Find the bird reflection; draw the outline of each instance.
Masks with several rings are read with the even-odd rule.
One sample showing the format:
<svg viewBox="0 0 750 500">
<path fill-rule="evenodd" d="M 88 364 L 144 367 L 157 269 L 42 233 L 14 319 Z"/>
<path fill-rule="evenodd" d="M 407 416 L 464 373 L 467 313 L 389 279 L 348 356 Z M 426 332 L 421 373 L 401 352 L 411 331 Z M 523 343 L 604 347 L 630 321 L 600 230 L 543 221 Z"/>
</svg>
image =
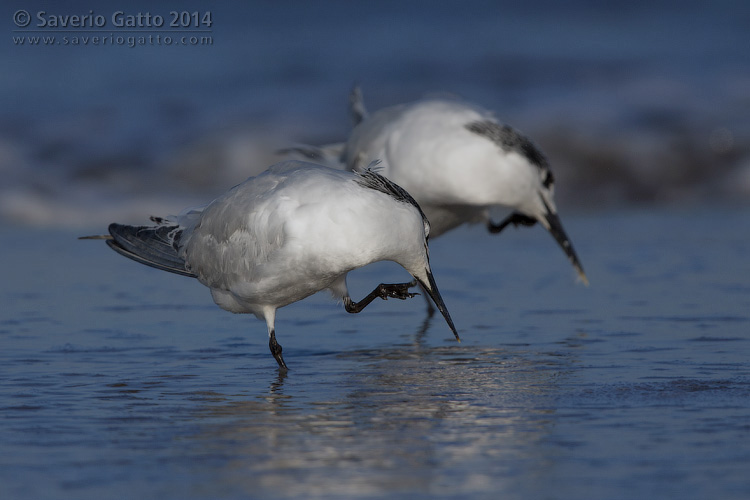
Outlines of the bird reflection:
<svg viewBox="0 0 750 500">
<path fill-rule="evenodd" d="M 387 494 L 405 490 L 429 492 L 440 486 L 465 492 L 469 479 L 496 489 L 505 469 L 522 455 L 528 458 L 542 452 L 536 447 L 551 431 L 556 387 L 569 371 L 571 361 L 564 356 L 491 347 L 430 346 L 428 335 L 430 316 L 412 333 L 413 343 L 380 349 L 348 350 L 326 360 L 324 372 L 317 363 L 299 363 L 299 368 L 289 374 L 280 372 L 270 380 L 267 393 L 215 406 L 204 413 L 213 416 L 201 435 L 203 445 L 223 448 L 220 454 L 227 462 L 221 467 L 222 483 L 247 494 L 353 496 Z"/>
<path fill-rule="evenodd" d="M 270 394 L 275 395 L 283 395 L 283 390 L 284 382 L 288 375 L 288 371 L 280 370 L 274 380 L 271 382 L 269 390 Z"/>
<path fill-rule="evenodd" d="M 409 343 L 416 348 L 424 348 L 427 344 L 427 334 L 434 316 L 434 310 L 431 312 L 427 312 L 421 324 L 414 333 L 409 332 L 402 335 L 403 338 L 409 338 L 413 340 Z"/>
</svg>

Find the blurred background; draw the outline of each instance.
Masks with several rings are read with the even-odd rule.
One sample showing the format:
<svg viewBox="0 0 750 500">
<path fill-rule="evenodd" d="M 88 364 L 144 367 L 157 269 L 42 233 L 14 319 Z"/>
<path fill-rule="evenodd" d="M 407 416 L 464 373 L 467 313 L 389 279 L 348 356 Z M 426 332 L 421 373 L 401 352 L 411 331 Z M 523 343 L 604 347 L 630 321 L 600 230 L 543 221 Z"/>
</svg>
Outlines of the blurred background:
<svg viewBox="0 0 750 500">
<path fill-rule="evenodd" d="M 317 144 L 344 140 L 351 128 L 347 107 L 350 87 L 360 84 L 369 111 L 436 93 L 451 93 L 495 111 L 498 117 L 529 135 L 548 156 L 557 177 L 557 202 L 562 212 L 641 206 L 747 203 L 750 197 L 750 4 L 745 1 L 524 1 L 403 2 L 299 1 L 200 2 L 181 0 L 167 4 L 104 1 L 90 2 L 9 2 L 0 11 L 6 39 L 0 46 L 5 67 L 0 76 L 0 224 L 92 227 L 112 221 L 143 222 L 149 214 L 169 214 L 206 201 L 280 159 L 275 150 L 297 143 Z M 170 10 L 211 13 L 211 25 L 201 24 L 194 43 L 179 44 L 180 30 L 167 27 L 128 32 L 112 26 L 112 13 L 121 10 L 126 14 L 149 13 L 171 21 Z M 48 15 L 102 15 L 108 23 L 102 28 L 56 32 L 48 27 L 38 28 L 40 10 Z M 19 28 L 13 15 L 21 8 L 31 15 L 29 26 Z M 170 37 L 173 43 L 140 43 L 140 37 Z M 97 46 L 83 41 L 85 35 L 108 38 Z"/>
</svg>

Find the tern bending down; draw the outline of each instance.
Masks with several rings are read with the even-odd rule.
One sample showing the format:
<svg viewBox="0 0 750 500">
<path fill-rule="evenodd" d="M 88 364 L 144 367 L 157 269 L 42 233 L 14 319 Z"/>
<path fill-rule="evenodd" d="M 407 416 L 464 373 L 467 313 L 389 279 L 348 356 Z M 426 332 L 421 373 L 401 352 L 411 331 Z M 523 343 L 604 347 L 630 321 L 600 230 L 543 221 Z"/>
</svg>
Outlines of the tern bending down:
<svg viewBox="0 0 750 500">
<path fill-rule="evenodd" d="M 456 99 L 431 98 L 385 108 L 368 115 L 359 91 L 356 87 L 350 97 L 351 114 L 356 125 L 346 143 L 317 147 L 302 146 L 285 150 L 329 165 L 361 172 L 375 160 L 380 160 L 377 171 L 407 190 L 419 203 L 432 227 L 432 237 L 436 237 L 464 223 L 483 222 L 491 233 L 498 233 L 510 224 L 530 226 L 538 222 L 554 237 L 585 284 L 588 280 L 576 253 L 559 219 L 554 199 L 554 179 L 546 157 L 528 138 L 509 126 L 499 122 L 491 112 Z M 492 222 L 489 209 L 496 206 L 509 208 L 513 212 L 500 223 Z"/>
<path fill-rule="evenodd" d="M 275 165 L 256 177 L 251 177 L 201 209 L 190 210 L 173 219 L 152 218 L 155 226 L 131 226 L 111 223 L 108 236 L 86 238 L 102 238 L 118 253 L 152 267 L 195 278 L 208 287 L 217 306 L 234 313 L 252 313 L 267 323 L 270 350 L 282 371 L 287 369 L 274 329 L 276 310 L 325 289 L 342 299 L 347 312 L 358 313 L 377 297 L 405 299 L 415 295 L 407 290 L 418 283 L 432 299 L 458 341 L 459 336 L 438 290 L 430 268 L 427 243 L 429 224 L 415 200 L 396 184 L 370 170 L 359 173 L 341 171 L 305 162 L 287 161 Z M 413 283 L 381 284 L 361 302 L 354 302 L 349 295 L 345 278 L 349 271 L 382 260 L 396 261 L 416 279 Z"/>
</svg>

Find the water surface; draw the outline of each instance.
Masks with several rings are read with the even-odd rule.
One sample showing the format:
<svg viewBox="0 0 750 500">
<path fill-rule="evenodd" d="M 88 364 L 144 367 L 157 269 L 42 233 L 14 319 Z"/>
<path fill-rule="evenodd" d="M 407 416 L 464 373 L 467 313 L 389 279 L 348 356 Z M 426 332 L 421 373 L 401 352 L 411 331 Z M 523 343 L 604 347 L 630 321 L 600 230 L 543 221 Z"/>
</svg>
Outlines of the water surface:
<svg viewBox="0 0 750 500">
<path fill-rule="evenodd" d="M 0 12 L 5 28 L 0 56 L 11 68 L 0 76 L 0 219 L 3 223 L 103 225 L 116 218 L 137 222 L 142 215 L 203 203 L 281 158 L 274 151 L 298 143 L 321 144 L 346 140 L 351 128 L 346 97 L 355 81 L 361 85 L 370 112 L 435 93 L 459 96 L 497 113 L 498 118 L 528 135 L 548 156 L 556 178 L 556 201 L 567 208 L 651 201 L 750 199 L 750 67 L 749 6 L 745 0 L 682 1 L 678 10 L 671 1 L 609 2 L 536 0 L 522 3 L 502 0 L 445 3 L 385 0 L 360 5 L 345 1 L 272 3 L 264 0 L 211 3 L 181 0 L 170 6 L 144 1 L 101 0 L 52 6 L 7 4 Z M 148 12 L 169 19 L 170 9 L 213 13 L 210 45 L 81 46 L 17 44 L 13 38 L 41 35 L 13 29 L 12 16 L 21 7 L 34 14 L 76 15 Z M 66 36 L 112 36 L 112 23 L 95 33 L 66 32 Z M 148 30 L 113 35 L 147 36 Z"/>
<path fill-rule="evenodd" d="M 592 283 L 588 288 L 574 282 L 574 273 L 552 239 L 537 227 L 491 236 L 478 227 L 462 229 L 430 244 L 435 276 L 463 339 L 459 345 L 440 317 L 426 319 L 422 300 L 376 302 L 358 315 L 348 315 L 324 293 L 278 311 L 277 333 L 291 371 L 283 377 L 268 350 L 264 324 L 251 317 L 231 315 L 213 305 L 207 290 L 195 281 L 146 268 L 120 257 L 99 242 L 75 240 L 77 233 L 5 227 L 0 232 L 0 259 L 6 264 L 0 292 L 0 497 L 5 498 L 499 498 L 747 498 L 750 494 L 750 284 L 750 233 L 742 230 L 750 214 L 746 209 L 694 209 L 679 211 L 628 211 L 563 217 Z M 351 274 L 352 296 L 361 297 L 379 282 L 406 278 L 397 265 L 379 264 Z"/>
</svg>

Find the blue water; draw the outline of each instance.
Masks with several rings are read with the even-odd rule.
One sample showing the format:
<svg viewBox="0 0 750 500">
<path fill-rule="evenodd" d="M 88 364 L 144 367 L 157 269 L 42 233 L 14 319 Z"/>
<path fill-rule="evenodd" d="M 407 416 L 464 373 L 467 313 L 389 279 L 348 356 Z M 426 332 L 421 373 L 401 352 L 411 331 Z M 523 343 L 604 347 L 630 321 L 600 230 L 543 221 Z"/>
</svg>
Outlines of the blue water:
<svg viewBox="0 0 750 500">
<path fill-rule="evenodd" d="M 150 2 L 85 2 L 4 4 L 0 9 L 2 71 L 0 75 L 0 400 L 0 499 L 354 498 L 745 499 L 750 497 L 750 260 L 747 201 L 750 197 L 749 7 L 746 1 L 568 2 L 284 2 L 204 3 L 183 0 L 163 9 Z M 558 207 L 592 284 L 583 287 L 553 240 L 538 227 L 489 236 L 481 227 L 461 229 L 431 243 L 432 267 L 463 341 L 458 345 L 440 317 L 427 318 L 422 298 L 374 303 L 359 315 L 348 315 L 324 293 L 278 311 L 277 334 L 291 372 L 281 377 L 268 350 L 265 326 L 251 317 L 230 315 L 214 306 L 206 289 L 189 279 L 156 271 L 119 257 L 100 242 L 76 240 L 79 235 L 101 233 L 111 221 L 134 223 L 203 203 L 281 158 L 274 151 L 293 144 L 343 141 L 350 128 L 346 94 L 358 81 L 371 111 L 436 92 L 456 94 L 483 106 L 530 136 L 547 153 L 555 173 Z M 17 9 L 63 15 L 125 11 L 168 15 L 169 10 L 212 11 L 211 45 L 183 46 L 21 46 L 13 37 L 31 35 L 12 23 Z M 380 282 L 409 279 L 396 265 L 378 264 L 352 273 L 349 282 L 355 300 Z"/>
<path fill-rule="evenodd" d="M 297 142 L 317 143 L 343 141 L 350 129 L 346 97 L 353 83 L 358 81 L 371 111 L 434 93 L 451 93 L 495 111 L 500 118 L 528 134 L 548 155 L 558 180 L 557 197 L 562 206 L 618 206 L 636 203 L 700 203 L 729 198 L 747 200 L 750 194 L 750 104 L 747 99 L 750 10 L 746 1 L 628 2 L 442 2 L 269 2 L 265 1 L 206 3 L 182 0 L 173 6 L 159 7 L 149 2 L 69 2 L 57 7 L 38 2 L 1 7 L 0 17 L 6 30 L 0 53 L 8 68 L 0 77 L 0 220 L 12 223 L 79 226 L 126 218 L 135 223 L 140 215 L 205 201 L 280 159 L 274 152 Z M 212 12 L 211 45 L 80 45 L 16 43 L 14 36 L 143 36 L 154 33 L 122 33 L 108 26 L 94 33 L 28 33 L 11 23 L 14 11 L 26 8 L 36 26 L 38 11 L 59 15 L 95 13 L 109 19 L 116 10 L 169 17 L 169 10 Z"/>
<path fill-rule="evenodd" d="M 0 497 L 5 498 L 549 498 L 624 498 L 741 499 L 750 496 L 750 302 L 747 209 L 701 207 L 687 210 L 624 210 L 562 215 L 591 281 L 589 288 L 574 282 L 574 272 L 551 238 L 538 227 L 489 236 L 481 227 L 464 228 L 431 242 L 431 255 L 436 278 L 463 340 L 459 345 L 439 316 L 427 321 L 422 299 L 378 301 L 358 315 L 349 315 L 323 293 L 278 311 L 277 333 L 291 371 L 281 377 L 268 350 L 264 324 L 251 317 L 228 314 L 213 305 L 207 290 L 193 280 L 153 270 L 124 259 L 97 241 L 76 241 L 77 232 L 4 227 L 0 233 L 0 259 L 6 266 L 0 287 Z M 407 277 L 396 265 L 378 264 L 349 275 L 353 297 L 363 296 L 378 282 Z"/>
</svg>

